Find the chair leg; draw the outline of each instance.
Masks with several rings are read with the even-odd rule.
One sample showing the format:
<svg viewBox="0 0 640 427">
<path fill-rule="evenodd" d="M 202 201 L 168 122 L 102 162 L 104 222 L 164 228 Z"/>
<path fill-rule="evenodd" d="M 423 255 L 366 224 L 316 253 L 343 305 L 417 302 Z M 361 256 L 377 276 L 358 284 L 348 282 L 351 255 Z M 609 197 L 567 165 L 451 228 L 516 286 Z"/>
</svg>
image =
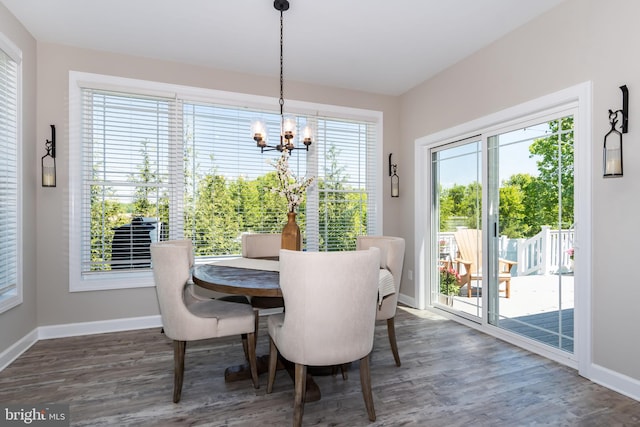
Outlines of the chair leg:
<svg viewBox="0 0 640 427">
<path fill-rule="evenodd" d="M 269 360 L 268 375 L 267 394 L 271 393 L 275 379 L 277 363 L 278 355 L 278 350 L 273 340 L 270 336 L 270 345 Z"/>
<path fill-rule="evenodd" d="M 505 288 L 506 292 L 506 298 L 510 298 L 510 280 L 506 280 Z"/>
<path fill-rule="evenodd" d="M 347 368 L 347 364 L 341 364 L 340 367 L 343 380 L 347 380 L 348 379 Z"/>
<path fill-rule="evenodd" d="M 247 361 L 248 362 L 250 362 L 249 350 L 248 343 L 248 336 L 245 332 L 244 334 L 241 334 L 241 337 L 244 354 Z"/>
<path fill-rule="evenodd" d="M 300 427 L 302 424 L 302 420 L 304 409 L 304 403 L 306 388 L 307 367 L 306 365 L 295 363 L 295 388 L 294 411 L 294 418 L 293 423 L 294 427 Z"/>
<path fill-rule="evenodd" d="M 375 421 L 376 419 L 375 411 L 374 406 L 372 394 L 370 374 L 369 361 L 369 355 L 368 355 L 360 359 L 360 375 L 362 392 L 369 419 L 371 421 Z"/>
<path fill-rule="evenodd" d="M 257 366 L 256 347 L 256 337 L 255 333 L 248 333 L 248 340 L 249 362 L 252 380 L 255 389 L 259 389 L 259 383 Z"/>
<path fill-rule="evenodd" d="M 401 366 L 401 363 L 399 355 L 398 350 L 395 331 L 395 316 L 388 319 L 387 320 L 388 335 L 391 349 L 392 351 L 396 366 Z"/>
<path fill-rule="evenodd" d="M 183 382 L 184 372 L 184 365 L 186 346 L 186 342 L 182 341 L 174 340 L 174 381 L 173 402 L 176 403 L 180 401 Z"/>
<path fill-rule="evenodd" d="M 243 349 L 245 356 L 246 360 L 249 362 L 251 361 L 249 351 L 247 334 L 241 334 Z M 258 338 L 259 318 L 259 314 L 258 310 L 254 310 L 254 317 L 255 315 L 254 323 L 255 327 L 254 331 L 255 335 L 255 342 L 257 346 Z M 254 348 L 255 350 L 255 345 Z"/>
</svg>

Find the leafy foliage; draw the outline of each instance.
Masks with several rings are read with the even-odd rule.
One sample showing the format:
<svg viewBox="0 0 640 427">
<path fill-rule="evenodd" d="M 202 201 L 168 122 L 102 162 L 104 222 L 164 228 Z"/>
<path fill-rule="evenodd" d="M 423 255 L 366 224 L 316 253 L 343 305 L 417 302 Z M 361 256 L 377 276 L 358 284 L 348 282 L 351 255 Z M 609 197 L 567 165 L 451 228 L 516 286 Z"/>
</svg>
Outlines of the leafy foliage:
<svg viewBox="0 0 640 427">
<path fill-rule="evenodd" d="M 193 240 L 196 256 L 211 256 L 237 254 L 241 253 L 241 234 L 245 232 L 280 232 L 287 221 L 286 212 L 290 211 L 291 203 L 286 196 L 272 189 L 281 188 L 282 182 L 278 176 L 278 169 L 253 179 L 243 177 L 231 178 L 213 171 L 195 177 L 190 171 L 190 156 L 187 148 L 185 156 L 182 210 L 182 224 L 184 237 Z M 134 217 L 146 217 L 157 218 L 164 231 L 163 238 L 168 238 L 168 227 L 173 226 L 169 216 L 170 208 L 169 187 L 156 172 L 158 168 L 151 159 L 145 143 L 141 148 L 141 160 L 138 172 L 129 174 L 128 181 L 135 184 L 133 200 L 129 202 L 119 197 L 109 186 L 91 185 L 91 227 L 92 245 L 91 260 L 93 270 L 109 270 L 114 229 L 131 222 Z M 355 249 L 355 236 L 366 233 L 366 192 L 350 187 L 343 168 L 338 167 L 336 150 L 329 150 L 328 163 L 331 165 L 317 183 L 320 195 L 319 209 L 320 249 L 329 251 Z M 304 231 L 306 227 L 306 200 L 298 198 L 294 202 L 299 203 L 297 221 Z M 296 191 L 305 192 L 310 182 L 308 179 Z M 335 227 L 344 223 L 344 228 Z"/>
</svg>

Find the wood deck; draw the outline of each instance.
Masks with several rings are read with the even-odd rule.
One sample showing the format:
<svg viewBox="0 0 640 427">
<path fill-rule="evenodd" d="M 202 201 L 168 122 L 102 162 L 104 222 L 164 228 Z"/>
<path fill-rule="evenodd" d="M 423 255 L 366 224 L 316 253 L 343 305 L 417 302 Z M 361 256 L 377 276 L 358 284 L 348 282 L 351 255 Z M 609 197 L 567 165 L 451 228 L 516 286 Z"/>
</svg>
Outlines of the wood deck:
<svg viewBox="0 0 640 427">
<path fill-rule="evenodd" d="M 571 369 L 431 313 L 399 308 L 396 325 L 402 367 L 396 367 L 387 341 L 386 325 L 382 321 L 376 328 L 375 346 L 371 361 L 372 382 L 377 422 L 368 422 L 356 369 L 345 382 L 340 375 L 316 378 L 322 393 L 322 400 L 305 405 L 303 425 L 360 426 L 376 425 L 459 426 L 628 426 L 640 424 L 640 403 L 582 378 Z M 280 426 L 292 424 L 293 383 L 285 372 L 278 372 L 273 394 L 265 395 L 267 377 L 261 376 L 261 389 L 255 390 L 249 381 L 224 383 L 224 368 L 242 362 L 243 354 L 239 336 L 205 341 L 187 346 L 184 389 L 180 403 L 172 404 L 173 356 L 171 341 L 155 329 L 46 340 L 37 343 L 0 374 L 0 402 L 24 404 L 39 402 L 69 403 L 73 426 Z M 261 322 L 258 354 L 267 353 L 266 322 Z"/>
</svg>

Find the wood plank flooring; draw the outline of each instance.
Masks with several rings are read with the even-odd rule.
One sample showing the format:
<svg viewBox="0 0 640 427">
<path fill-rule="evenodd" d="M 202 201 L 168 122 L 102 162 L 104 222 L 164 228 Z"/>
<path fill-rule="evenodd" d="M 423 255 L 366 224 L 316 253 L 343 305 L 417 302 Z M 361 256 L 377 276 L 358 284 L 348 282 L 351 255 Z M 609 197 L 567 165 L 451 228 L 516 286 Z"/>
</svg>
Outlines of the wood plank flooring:
<svg viewBox="0 0 640 427">
<path fill-rule="evenodd" d="M 329 426 L 541 426 L 640 426 L 640 403 L 582 378 L 573 370 L 431 313 L 399 308 L 396 323 L 402 367 L 395 367 L 387 339 L 385 322 L 378 323 L 371 363 L 372 383 L 377 422 L 369 423 L 361 393 L 357 365 L 352 368 L 345 382 L 340 375 L 316 377 L 323 399 L 305 405 L 303 424 Z M 65 403 L 70 404 L 71 426 L 279 426 L 292 425 L 293 382 L 284 371 L 278 373 L 272 394 L 266 395 L 266 375 L 261 376 L 261 388 L 255 391 L 249 380 L 228 384 L 224 383 L 224 368 L 243 362 L 243 353 L 239 336 L 187 344 L 185 379 L 181 402 L 172 404 L 173 354 L 171 342 L 157 329 L 153 329 L 39 341 L 0 374 L 0 401 L 4 404 Z M 257 354 L 267 354 L 266 322 L 262 320 Z"/>
</svg>

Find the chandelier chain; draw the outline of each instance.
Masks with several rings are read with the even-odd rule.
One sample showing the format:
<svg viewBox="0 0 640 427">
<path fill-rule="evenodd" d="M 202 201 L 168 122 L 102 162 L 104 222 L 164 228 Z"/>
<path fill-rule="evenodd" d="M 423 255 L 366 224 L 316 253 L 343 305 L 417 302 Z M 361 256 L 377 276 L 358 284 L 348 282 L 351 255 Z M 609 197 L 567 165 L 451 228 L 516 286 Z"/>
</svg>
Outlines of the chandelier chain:
<svg viewBox="0 0 640 427">
<path fill-rule="evenodd" d="M 281 117 L 283 114 L 283 108 L 284 104 L 283 89 L 284 82 L 283 77 L 283 12 L 281 9 L 280 14 L 281 14 L 280 19 L 280 100 L 279 98 L 280 111 Z"/>
</svg>

